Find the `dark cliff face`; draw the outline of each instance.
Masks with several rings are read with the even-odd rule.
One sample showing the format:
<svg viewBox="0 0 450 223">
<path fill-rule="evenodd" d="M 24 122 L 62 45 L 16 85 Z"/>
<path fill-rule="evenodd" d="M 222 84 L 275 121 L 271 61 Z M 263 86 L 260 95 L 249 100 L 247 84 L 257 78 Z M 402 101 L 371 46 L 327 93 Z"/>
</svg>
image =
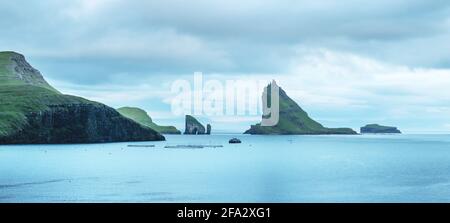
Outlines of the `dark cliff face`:
<svg viewBox="0 0 450 223">
<path fill-rule="evenodd" d="M 136 141 L 145 141 L 164 140 L 164 137 L 152 129 L 145 127 L 122 116 L 113 109 L 104 105 L 82 104 L 74 104 L 72 105 L 67 105 L 49 106 L 48 110 L 27 114 L 27 124 L 19 131 L 14 134 L 0 139 L 0 143 L 7 144 L 51 144 L 74 143 L 96 143 L 113 142 Z"/>
<path fill-rule="evenodd" d="M 188 115 L 186 115 L 185 126 L 185 130 L 184 134 L 192 135 L 196 135 L 205 134 L 205 127 L 196 119 L 192 116 Z"/>
</svg>

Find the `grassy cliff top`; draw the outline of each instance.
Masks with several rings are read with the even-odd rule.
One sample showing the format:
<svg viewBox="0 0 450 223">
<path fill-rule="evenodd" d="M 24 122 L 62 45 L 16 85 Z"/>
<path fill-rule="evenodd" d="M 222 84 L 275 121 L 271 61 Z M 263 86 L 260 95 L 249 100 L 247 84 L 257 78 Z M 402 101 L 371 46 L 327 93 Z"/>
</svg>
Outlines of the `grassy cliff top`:
<svg viewBox="0 0 450 223">
<path fill-rule="evenodd" d="M 20 84 L 21 82 L 18 80 L 12 79 L 11 74 L 12 76 L 11 66 L 11 62 L 10 58 L 16 53 L 8 51 L 6 52 L 0 52 L 0 85 Z"/>
<path fill-rule="evenodd" d="M 133 119 L 134 120 L 142 124 L 152 124 L 153 122 L 151 118 L 147 113 L 147 112 L 142 109 L 134 107 L 122 107 L 118 109 L 116 109 L 116 110 L 123 115 L 127 117 L 132 117 Z"/>
<path fill-rule="evenodd" d="M 10 134 L 21 129 L 26 123 L 26 119 L 25 114 L 32 112 L 38 112 L 47 110 L 51 106 L 77 104 L 89 104 L 99 106 L 101 106 L 101 104 L 77 97 L 60 94 L 46 88 L 30 85 L 5 85 L 0 87 L 0 136 Z"/>
<path fill-rule="evenodd" d="M 161 133 L 172 134 L 179 134 L 182 133 L 173 126 L 162 126 L 158 125 L 152 121 L 151 117 L 147 114 L 147 112 L 139 108 L 133 107 L 123 107 L 116 110 L 122 115 L 133 120 L 133 121 L 137 122 L 142 125 L 149 127 Z"/>
</svg>

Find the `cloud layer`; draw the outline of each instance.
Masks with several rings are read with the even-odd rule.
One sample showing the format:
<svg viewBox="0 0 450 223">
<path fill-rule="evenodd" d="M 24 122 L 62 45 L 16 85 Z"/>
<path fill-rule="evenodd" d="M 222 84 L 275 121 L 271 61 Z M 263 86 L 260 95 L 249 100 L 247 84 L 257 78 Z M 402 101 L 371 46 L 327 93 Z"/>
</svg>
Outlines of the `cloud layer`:
<svg viewBox="0 0 450 223">
<path fill-rule="evenodd" d="M 446 1 L 387 1 L 362 1 L 356 0 L 315 2 L 311 1 L 276 0 L 262 1 L 185 1 L 177 0 L 155 1 L 89 0 L 60 1 L 47 0 L 43 1 L 5 1 L 0 6 L 0 25 L 5 28 L 0 37 L 0 49 L 19 51 L 57 87 L 68 93 L 76 94 L 117 106 L 127 103 L 143 107 L 163 119 L 181 120 L 169 115 L 167 101 L 170 96 L 170 84 L 178 78 L 189 78 L 194 71 L 203 71 L 206 77 L 224 80 L 242 77 L 258 79 L 276 78 L 287 91 L 316 118 L 329 125 L 349 125 L 355 128 L 367 122 L 384 122 L 402 127 L 411 131 L 450 131 L 450 94 L 446 87 L 450 85 L 450 3 Z M 249 123 L 243 123 L 239 131 Z"/>
</svg>

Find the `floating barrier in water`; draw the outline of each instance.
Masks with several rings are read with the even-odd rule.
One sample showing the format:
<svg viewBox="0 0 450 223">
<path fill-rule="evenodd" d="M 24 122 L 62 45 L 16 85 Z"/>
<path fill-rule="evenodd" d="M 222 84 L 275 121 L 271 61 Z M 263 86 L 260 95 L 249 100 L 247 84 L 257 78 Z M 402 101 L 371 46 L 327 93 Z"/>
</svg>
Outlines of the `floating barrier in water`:
<svg viewBox="0 0 450 223">
<path fill-rule="evenodd" d="M 206 145 L 203 147 L 208 148 L 221 148 L 224 146 L 222 145 Z"/>
<path fill-rule="evenodd" d="M 144 148 L 151 147 L 155 147 L 155 145 L 128 145 L 128 147 L 146 147 Z"/>
<path fill-rule="evenodd" d="M 176 145 L 174 146 L 166 146 L 163 148 L 174 149 L 195 149 L 212 148 L 220 148 L 224 146 L 222 145 Z"/>
</svg>

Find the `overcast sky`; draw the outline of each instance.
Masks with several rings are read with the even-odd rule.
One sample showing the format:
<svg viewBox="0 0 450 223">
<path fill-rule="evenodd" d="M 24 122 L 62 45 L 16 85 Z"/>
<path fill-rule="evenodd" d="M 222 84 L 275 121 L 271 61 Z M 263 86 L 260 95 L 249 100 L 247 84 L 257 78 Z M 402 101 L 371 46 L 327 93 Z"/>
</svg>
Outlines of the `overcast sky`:
<svg viewBox="0 0 450 223">
<path fill-rule="evenodd" d="M 356 129 L 368 123 L 377 123 L 397 126 L 406 132 L 450 132 L 450 1 L 385 0 L 377 1 L 300 1 L 296 0 L 240 1 L 235 0 L 219 1 L 208 0 L 196 1 L 167 0 L 159 1 L 84 0 L 70 1 L 45 0 L 39 1 L 10 1 L 2 0 L 0 4 L 0 24 L 3 28 L 0 37 L 0 50 L 12 50 L 24 54 L 32 65 L 41 71 L 51 84 L 65 93 L 75 94 L 116 107 L 127 105 L 142 107 L 158 122 L 183 127 L 183 119 L 170 113 L 170 86 L 174 80 L 182 78 L 190 80 L 195 71 L 202 71 L 205 77 L 222 80 L 242 78 L 265 79 L 277 79 L 282 87 L 314 118 L 331 127 L 349 126 Z M 205 121 L 209 121 L 220 130 L 241 132 L 255 120 L 200 117 Z"/>
</svg>

